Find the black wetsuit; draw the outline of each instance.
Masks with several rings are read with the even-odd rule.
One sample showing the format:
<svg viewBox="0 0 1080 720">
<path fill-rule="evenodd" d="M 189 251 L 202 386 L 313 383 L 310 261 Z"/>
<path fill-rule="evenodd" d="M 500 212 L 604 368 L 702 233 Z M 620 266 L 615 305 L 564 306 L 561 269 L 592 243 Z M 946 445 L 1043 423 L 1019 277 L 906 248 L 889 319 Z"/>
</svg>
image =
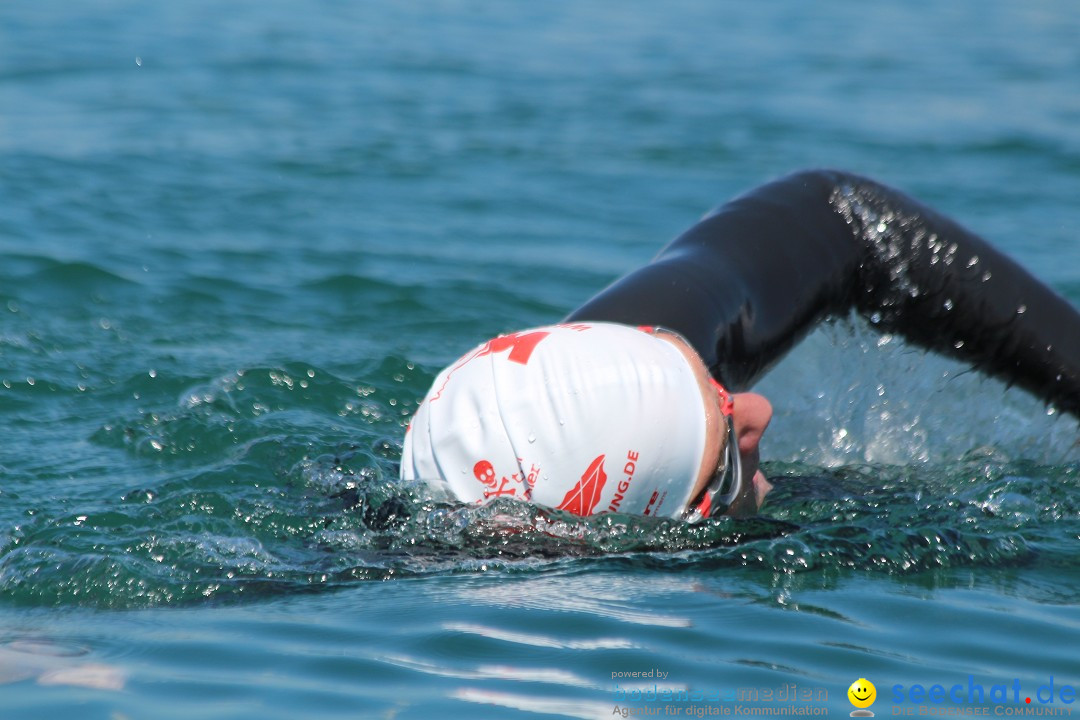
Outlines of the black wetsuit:
<svg viewBox="0 0 1080 720">
<path fill-rule="evenodd" d="M 718 379 L 733 391 L 744 391 L 823 319 L 857 310 L 884 332 L 897 332 L 919 345 L 964 359 L 987 373 L 1023 387 L 1055 406 L 1080 417 L 1080 315 L 1071 305 L 990 244 L 953 221 L 901 193 L 866 178 L 835 171 L 799 172 L 758 188 L 722 206 L 664 248 L 650 264 L 621 278 L 575 311 L 567 319 L 665 326 L 686 336 Z"/>
</svg>

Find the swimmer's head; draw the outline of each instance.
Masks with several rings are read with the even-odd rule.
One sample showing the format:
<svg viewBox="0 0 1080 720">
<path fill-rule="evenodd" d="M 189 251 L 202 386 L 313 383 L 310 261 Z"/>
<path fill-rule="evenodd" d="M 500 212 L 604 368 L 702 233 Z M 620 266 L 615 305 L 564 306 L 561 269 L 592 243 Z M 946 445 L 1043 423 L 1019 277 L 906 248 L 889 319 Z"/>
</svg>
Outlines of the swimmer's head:
<svg viewBox="0 0 1080 720">
<path fill-rule="evenodd" d="M 724 443 L 736 448 L 730 422 L 725 423 L 716 394 L 700 361 L 689 347 L 673 336 L 616 324 L 590 323 L 541 327 L 499 337 L 478 346 L 440 373 L 414 416 L 405 437 L 401 467 L 402 479 L 427 481 L 465 502 L 485 502 L 499 497 L 516 498 L 582 515 L 609 512 L 694 519 L 712 514 L 703 496 L 715 501 L 714 510 L 738 491 L 739 471 L 724 464 L 738 461 L 738 452 L 725 452 Z M 703 457 L 721 458 L 720 467 L 703 467 Z"/>
</svg>

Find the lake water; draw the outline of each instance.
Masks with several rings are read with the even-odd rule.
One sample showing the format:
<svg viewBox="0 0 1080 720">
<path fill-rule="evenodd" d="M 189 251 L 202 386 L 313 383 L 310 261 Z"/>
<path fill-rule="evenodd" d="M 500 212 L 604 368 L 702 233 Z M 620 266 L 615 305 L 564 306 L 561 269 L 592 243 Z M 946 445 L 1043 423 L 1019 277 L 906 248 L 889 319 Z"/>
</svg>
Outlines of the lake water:
<svg viewBox="0 0 1080 720">
<path fill-rule="evenodd" d="M 1080 686 L 1080 451 L 1076 424 L 1024 395 L 845 319 L 816 332 L 760 385 L 778 411 L 762 451 L 777 488 L 759 518 L 691 526 L 613 516 L 543 524 L 528 507 L 443 507 L 396 480 L 404 424 L 439 368 L 487 336 L 556 320 L 733 194 L 795 169 L 829 165 L 872 175 L 940 208 L 1002 247 L 1076 304 L 1080 300 L 1080 14 L 1074 2 L 712 3 L 240 2 L 137 3 L 0 3 L 0 590 L 0 713 L 11 718 L 491 718 L 655 716 L 849 715 L 848 685 L 863 677 L 877 685 L 876 714 L 1080 710 L 1066 690 Z M 956 695 L 919 702 L 915 684 Z"/>
</svg>

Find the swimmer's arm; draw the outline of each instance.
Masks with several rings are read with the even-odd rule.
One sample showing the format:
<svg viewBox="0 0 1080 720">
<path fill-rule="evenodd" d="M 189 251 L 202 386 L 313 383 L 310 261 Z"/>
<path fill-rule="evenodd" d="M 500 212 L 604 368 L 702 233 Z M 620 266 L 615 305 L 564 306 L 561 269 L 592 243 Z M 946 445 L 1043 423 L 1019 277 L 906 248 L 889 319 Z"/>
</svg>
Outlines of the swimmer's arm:
<svg viewBox="0 0 1080 720">
<path fill-rule="evenodd" d="M 861 249 L 855 306 L 883 330 L 898 332 L 915 343 L 964 360 L 987 373 L 1016 384 L 1064 410 L 1080 416 L 1080 312 L 1008 256 L 952 220 L 893 189 L 855 176 L 835 174 L 836 182 L 830 201 L 849 225 Z"/>
<path fill-rule="evenodd" d="M 824 317 L 853 303 L 858 254 L 848 226 L 828 203 L 829 191 L 817 174 L 801 173 L 764 185 L 722 206 L 664 248 L 652 262 L 615 282 L 570 315 L 569 321 L 596 320 L 667 327 L 682 334 L 699 353 L 715 376 L 734 392 L 746 390 Z"/>
<path fill-rule="evenodd" d="M 1067 410 L 1080 414 L 1080 313 L 1009 258 L 951 220 L 895 190 L 854 175 L 829 170 L 797 173 L 760 187 L 722 206 L 663 249 L 653 262 L 614 283 L 569 316 L 570 320 L 596 320 L 665 326 L 684 334 L 715 374 L 736 392 L 747 388 L 824 318 L 858 310 L 883 330 L 897 332 L 920 345 L 968 360 L 983 370 L 1020 385 Z"/>
</svg>

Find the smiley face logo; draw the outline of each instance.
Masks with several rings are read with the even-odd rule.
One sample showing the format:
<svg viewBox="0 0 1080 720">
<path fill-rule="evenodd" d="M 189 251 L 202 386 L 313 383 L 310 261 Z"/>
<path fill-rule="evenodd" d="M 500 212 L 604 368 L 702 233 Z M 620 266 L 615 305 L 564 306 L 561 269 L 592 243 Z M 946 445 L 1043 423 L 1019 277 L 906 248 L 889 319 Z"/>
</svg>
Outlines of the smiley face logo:
<svg viewBox="0 0 1080 720">
<path fill-rule="evenodd" d="M 872 705 L 876 699 L 876 688 L 871 682 L 864 678 L 859 678 L 848 689 L 848 698 L 852 705 L 860 709 L 851 713 L 852 716 L 868 716 L 873 717 L 873 713 L 864 709 Z"/>
</svg>

